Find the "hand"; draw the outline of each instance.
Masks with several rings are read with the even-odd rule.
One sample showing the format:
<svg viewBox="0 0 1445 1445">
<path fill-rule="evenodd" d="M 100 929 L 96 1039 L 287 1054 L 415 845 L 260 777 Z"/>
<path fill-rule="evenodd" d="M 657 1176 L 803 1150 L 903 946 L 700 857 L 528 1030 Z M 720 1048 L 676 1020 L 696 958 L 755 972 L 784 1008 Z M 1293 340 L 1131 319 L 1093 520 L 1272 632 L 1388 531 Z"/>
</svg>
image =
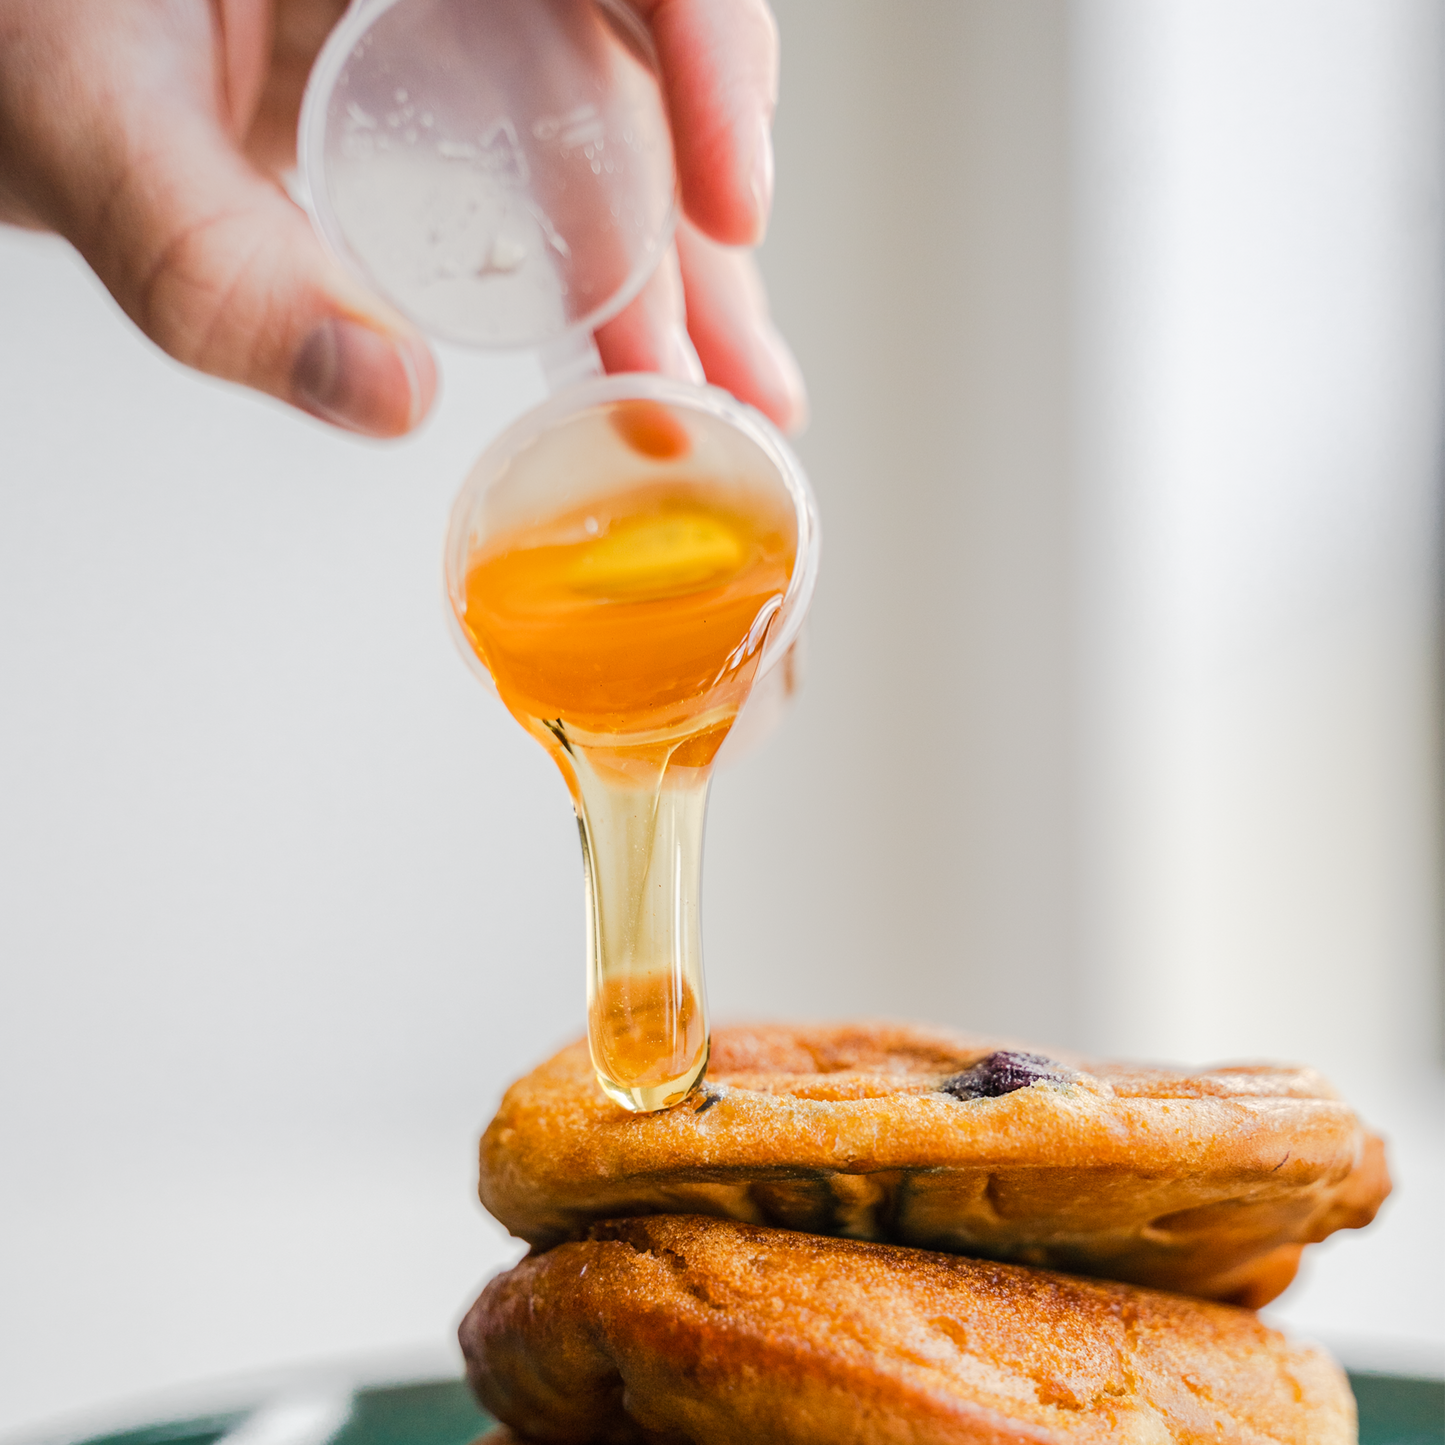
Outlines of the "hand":
<svg viewBox="0 0 1445 1445">
<path fill-rule="evenodd" d="M 0 221 L 58 231 L 74 244 L 135 323 L 174 358 L 204 371 L 265 391 L 341 426 L 375 436 L 401 435 L 421 421 L 435 397 L 436 366 L 419 332 L 334 264 L 276 178 L 294 163 L 298 110 L 313 58 L 345 7 L 344 0 L 0 0 Z M 704 373 L 791 430 L 801 423 L 805 404 L 796 365 L 768 319 L 765 296 L 747 247 L 761 239 L 771 201 L 772 156 L 769 132 L 777 75 L 777 34 L 764 0 L 636 0 L 656 39 L 674 131 L 685 213 L 675 250 L 634 303 L 597 335 L 609 370 L 651 369 L 696 379 Z"/>
</svg>

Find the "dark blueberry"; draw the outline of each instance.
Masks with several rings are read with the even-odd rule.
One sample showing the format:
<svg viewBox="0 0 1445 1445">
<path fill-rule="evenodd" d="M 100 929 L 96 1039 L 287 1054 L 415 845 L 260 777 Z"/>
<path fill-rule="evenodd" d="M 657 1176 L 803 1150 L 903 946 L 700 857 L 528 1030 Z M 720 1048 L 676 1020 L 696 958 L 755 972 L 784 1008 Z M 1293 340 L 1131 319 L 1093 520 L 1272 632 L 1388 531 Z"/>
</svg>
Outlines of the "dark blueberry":
<svg viewBox="0 0 1445 1445">
<path fill-rule="evenodd" d="M 1036 1082 L 1066 1083 L 1072 1075 L 1061 1064 L 1042 1056 L 1014 1051 L 999 1051 L 983 1059 L 971 1067 L 943 1081 L 939 1086 L 939 1090 L 961 1100 L 998 1097 L 1029 1086 Z"/>
</svg>

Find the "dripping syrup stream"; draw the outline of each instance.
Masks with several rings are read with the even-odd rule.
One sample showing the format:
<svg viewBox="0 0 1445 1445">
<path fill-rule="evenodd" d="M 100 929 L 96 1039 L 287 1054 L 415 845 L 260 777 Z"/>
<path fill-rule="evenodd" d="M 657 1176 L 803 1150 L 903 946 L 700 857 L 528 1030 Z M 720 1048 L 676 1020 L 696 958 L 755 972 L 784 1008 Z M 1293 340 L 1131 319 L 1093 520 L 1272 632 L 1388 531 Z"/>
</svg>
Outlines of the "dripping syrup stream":
<svg viewBox="0 0 1445 1445">
<path fill-rule="evenodd" d="M 459 621 L 510 711 L 549 751 L 568 782 L 579 824 L 586 904 L 589 1041 L 600 1087 L 623 1108 L 641 1113 L 665 1108 L 684 1100 L 705 1074 L 709 1047 L 700 929 L 701 857 L 713 758 L 749 693 L 797 554 L 792 504 L 783 496 L 743 485 L 666 479 L 632 487 L 494 537 L 472 554 Z"/>
</svg>

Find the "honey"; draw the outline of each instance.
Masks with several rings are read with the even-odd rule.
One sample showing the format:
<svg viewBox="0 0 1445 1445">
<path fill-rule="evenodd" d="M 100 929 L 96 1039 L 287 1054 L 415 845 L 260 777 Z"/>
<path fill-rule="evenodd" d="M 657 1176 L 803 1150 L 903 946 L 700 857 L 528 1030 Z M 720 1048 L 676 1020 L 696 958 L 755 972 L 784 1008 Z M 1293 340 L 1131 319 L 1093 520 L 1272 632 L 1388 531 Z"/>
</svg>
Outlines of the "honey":
<svg viewBox="0 0 1445 1445">
<path fill-rule="evenodd" d="M 512 714 L 548 749 L 568 782 L 582 838 L 587 907 L 589 1040 L 601 1086 L 630 1111 L 651 1111 L 678 1103 L 699 1082 L 707 1065 L 708 1027 L 702 971 L 699 897 L 704 819 L 713 761 L 752 686 L 768 631 L 782 604 L 796 558 L 796 520 L 787 494 L 743 477 L 710 476 L 687 464 L 689 435 L 665 408 L 625 402 L 611 410 L 610 424 L 638 465 L 608 490 L 492 533 L 469 552 L 458 613 L 463 631 Z"/>
</svg>

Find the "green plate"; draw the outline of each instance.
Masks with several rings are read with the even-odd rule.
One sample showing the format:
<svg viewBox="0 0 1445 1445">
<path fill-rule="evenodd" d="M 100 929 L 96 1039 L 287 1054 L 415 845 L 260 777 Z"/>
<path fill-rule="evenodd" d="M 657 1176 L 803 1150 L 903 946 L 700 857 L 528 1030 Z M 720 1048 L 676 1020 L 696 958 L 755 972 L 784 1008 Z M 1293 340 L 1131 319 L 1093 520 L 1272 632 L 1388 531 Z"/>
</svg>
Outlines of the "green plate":
<svg viewBox="0 0 1445 1445">
<path fill-rule="evenodd" d="M 325 1445 L 468 1445 L 494 1421 L 477 1407 L 462 1380 L 437 1380 L 417 1383 L 359 1388 L 351 1396 L 351 1412 L 342 1426 L 326 1438 Z M 1360 1407 L 1360 1445 L 1440 1445 L 1445 1439 L 1445 1382 L 1369 1374 L 1350 1377 Z M 244 1445 L 245 1426 L 255 1411 L 235 1410 L 227 1412 L 148 1424 L 121 1432 L 74 1439 L 71 1445 L 216 1445 L 234 1435 L 237 1445 Z M 283 1445 L 279 1437 L 268 1432 L 265 1440 Z"/>
<path fill-rule="evenodd" d="M 303 1427 L 296 1436 L 297 1445 L 468 1445 L 496 1421 L 478 1407 L 463 1380 L 445 1379 L 379 1386 L 360 1386 L 350 1393 L 350 1410 L 340 1428 L 326 1432 L 321 1441 Z M 234 1409 L 141 1425 L 100 1435 L 53 1437 L 43 1445 L 126 1445 L 217 1445 L 233 1436 L 242 1445 L 248 1422 L 259 1420 L 266 1406 L 258 1405 L 250 1409 Z M 285 1429 L 264 1428 L 254 1433 L 269 1445 L 288 1445 Z"/>
<path fill-rule="evenodd" d="M 1445 1439 L 1445 1382 L 1374 1374 L 1351 1374 L 1350 1380 L 1359 1408 L 1361 1445 L 1440 1445 Z"/>
</svg>

